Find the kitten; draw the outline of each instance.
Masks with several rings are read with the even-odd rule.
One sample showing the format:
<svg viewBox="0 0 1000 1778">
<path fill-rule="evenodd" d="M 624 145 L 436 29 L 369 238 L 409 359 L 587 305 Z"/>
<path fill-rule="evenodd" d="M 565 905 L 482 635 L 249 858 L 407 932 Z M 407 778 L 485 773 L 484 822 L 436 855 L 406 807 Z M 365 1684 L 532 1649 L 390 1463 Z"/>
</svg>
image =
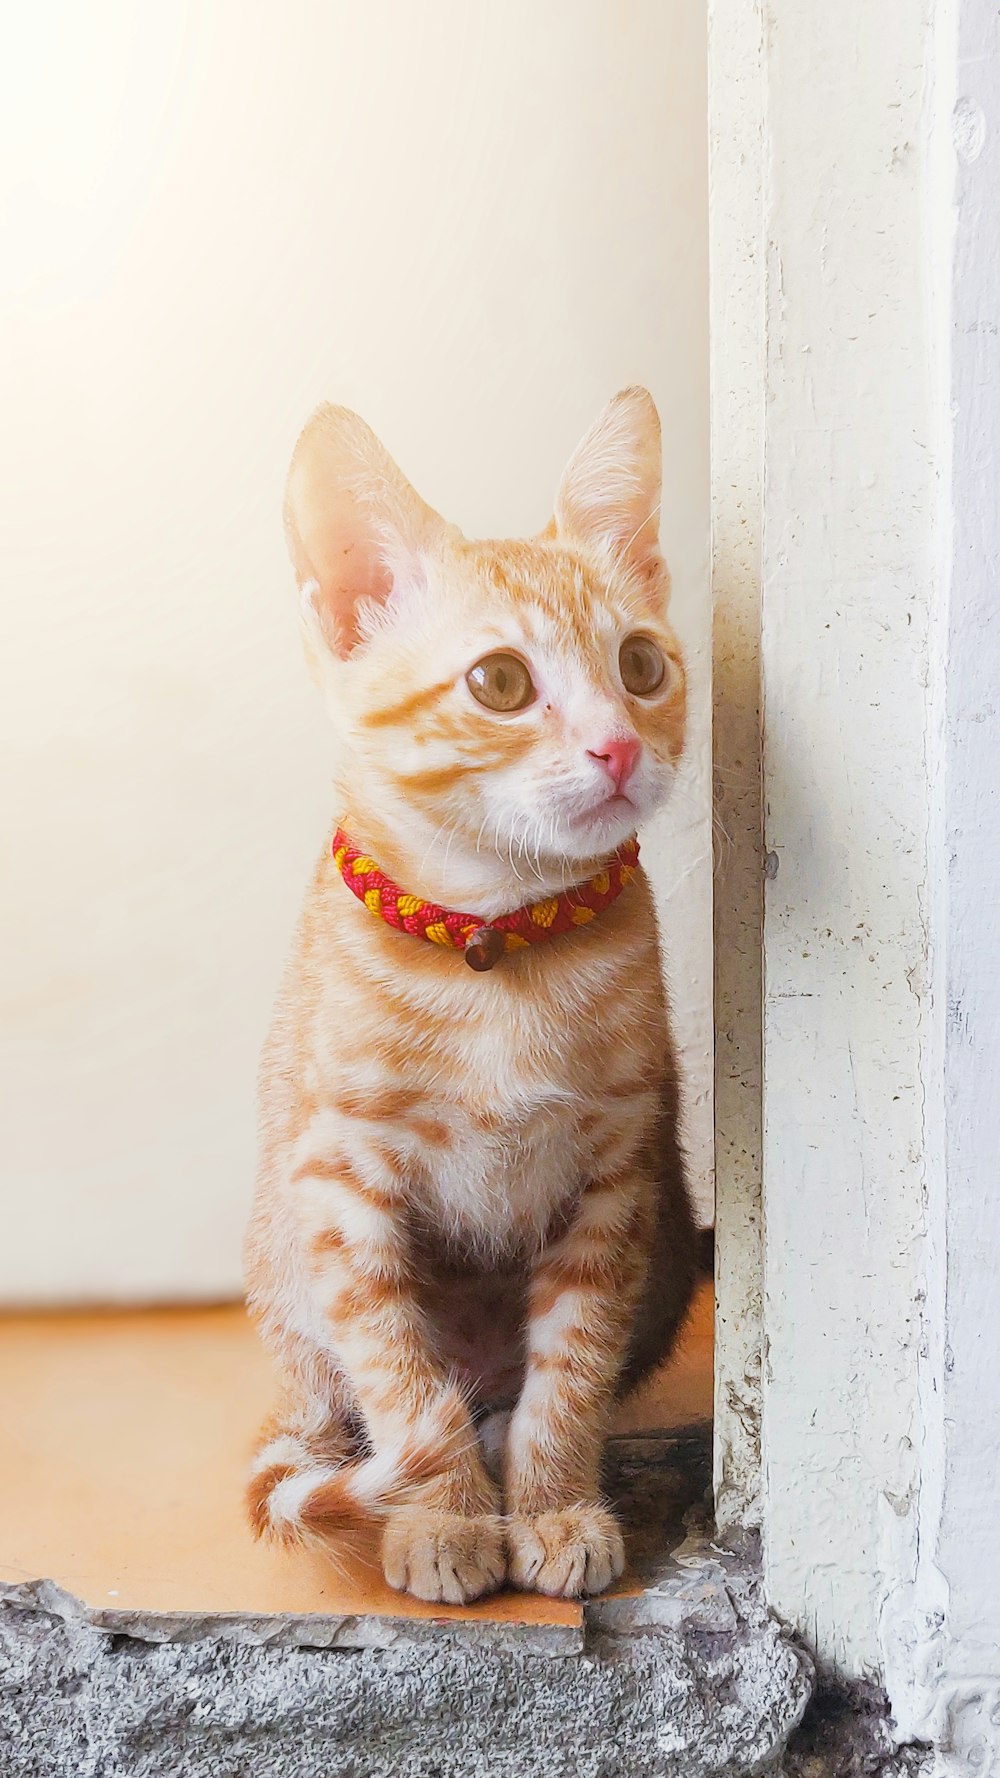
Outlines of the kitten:
<svg viewBox="0 0 1000 1778">
<path fill-rule="evenodd" d="M 505 1583 L 567 1598 L 604 1589 L 623 1571 L 622 1534 L 599 1489 L 602 1446 L 614 1402 L 669 1351 L 693 1289 L 694 1235 L 678 1147 L 675 1073 L 650 887 L 623 846 L 667 794 L 683 744 L 686 675 L 666 611 L 670 581 L 657 546 L 661 438 L 648 393 L 629 388 L 610 403 L 569 462 L 548 529 L 533 541 L 470 543 L 422 502 L 365 424 L 345 409 L 321 407 L 301 434 L 289 475 L 285 520 L 310 648 L 339 739 L 336 858 L 327 844 L 316 869 L 262 1065 L 262 1157 L 247 1252 L 249 1305 L 282 1371 L 281 1404 L 263 1433 L 247 1498 L 254 1529 L 288 1541 L 329 1539 L 350 1524 L 380 1522 L 386 1580 L 429 1601 L 466 1602 Z M 480 921 L 502 953 L 493 968 L 470 969 L 459 945 Z M 488 922 L 526 906 L 529 938 L 555 920 L 546 943 L 495 939 Z M 433 910 L 431 944 L 418 934 L 421 901 L 470 914 L 456 942 Z M 393 927 L 385 909 L 415 910 L 416 931 Z"/>
</svg>

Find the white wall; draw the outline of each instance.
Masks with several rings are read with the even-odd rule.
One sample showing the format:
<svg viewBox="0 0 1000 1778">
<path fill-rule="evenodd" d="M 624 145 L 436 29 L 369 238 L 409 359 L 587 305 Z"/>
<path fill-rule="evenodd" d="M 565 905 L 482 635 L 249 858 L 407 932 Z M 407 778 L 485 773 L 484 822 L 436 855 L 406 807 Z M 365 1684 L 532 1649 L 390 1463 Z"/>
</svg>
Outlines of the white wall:
<svg viewBox="0 0 1000 1778">
<path fill-rule="evenodd" d="M 147 5 L 23 6 L 6 21 L 0 97 L 0 413 L 2 846 L 0 1060 L 4 1080 L 0 1292 L 6 1298 L 215 1294 L 232 1290 L 252 1170 L 254 1061 L 305 876 L 330 815 L 326 732 L 301 660 L 279 522 L 283 476 L 296 431 L 317 399 L 335 397 L 362 410 L 427 496 L 471 533 L 529 530 L 543 524 L 562 461 L 605 397 L 629 380 L 648 382 L 662 407 L 666 457 L 663 533 L 674 568 L 678 621 L 694 662 L 696 740 L 688 788 L 650 848 L 662 877 L 684 1047 L 694 1080 L 691 1133 L 702 1204 L 708 1201 L 710 1146 L 709 877 L 707 863 L 707 364 L 704 0 L 408 5 L 405 0 Z"/>
</svg>

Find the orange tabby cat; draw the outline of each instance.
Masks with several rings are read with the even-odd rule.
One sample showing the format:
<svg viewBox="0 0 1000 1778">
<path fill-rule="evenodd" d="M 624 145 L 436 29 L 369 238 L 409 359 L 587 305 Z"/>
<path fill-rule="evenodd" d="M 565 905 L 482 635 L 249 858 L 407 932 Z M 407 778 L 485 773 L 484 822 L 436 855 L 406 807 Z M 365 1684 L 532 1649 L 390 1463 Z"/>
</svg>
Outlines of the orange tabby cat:
<svg viewBox="0 0 1000 1778">
<path fill-rule="evenodd" d="M 669 1351 L 693 1288 L 694 1236 L 678 1150 L 674 1067 L 651 893 L 640 870 L 612 903 L 542 944 L 515 940 L 491 969 L 379 918 L 382 895 L 352 895 L 327 844 L 316 869 L 262 1067 L 262 1153 L 258 1193 L 248 1240 L 248 1299 L 283 1378 L 280 1406 L 262 1435 L 248 1496 L 255 1530 L 287 1540 L 326 1540 L 350 1523 L 380 1521 L 387 1581 L 430 1601 L 466 1602 L 504 1583 L 566 1597 L 603 1590 L 623 1569 L 621 1531 L 600 1493 L 599 1464 L 613 1402 Z M 686 676 L 666 614 L 670 579 L 657 549 L 660 431 L 651 397 L 631 388 L 611 402 L 569 462 L 547 532 L 532 541 L 471 543 L 424 505 L 361 419 L 332 406 L 315 413 L 294 451 L 285 516 L 308 639 L 339 739 L 336 815 L 344 835 L 403 892 L 488 922 L 531 903 L 532 938 L 569 887 L 596 877 L 599 900 L 617 850 L 667 795 L 683 745 Z"/>
</svg>

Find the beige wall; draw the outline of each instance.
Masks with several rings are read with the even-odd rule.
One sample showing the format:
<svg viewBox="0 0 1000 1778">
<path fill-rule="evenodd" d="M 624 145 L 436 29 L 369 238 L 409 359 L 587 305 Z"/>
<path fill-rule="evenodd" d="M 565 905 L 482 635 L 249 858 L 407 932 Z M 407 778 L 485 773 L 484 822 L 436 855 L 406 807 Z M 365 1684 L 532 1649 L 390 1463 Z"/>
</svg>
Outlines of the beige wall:
<svg viewBox="0 0 1000 1778">
<path fill-rule="evenodd" d="M 329 816 L 327 735 L 300 654 L 279 518 L 282 480 L 294 434 L 316 400 L 331 396 L 361 409 L 429 499 L 473 534 L 540 527 L 564 456 L 608 394 L 632 379 L 649 383 L 663 411 L 666 457 L 663 531 L 675 573 L 678 623 L 692 653 L 700 731 L 683 795 L 651 845 L 664 889 L 693 1094 L 692 1150 L 704 1195 L 710 1149 L 706 707 L 707 359 L 704 0 L 393 3 L 95 4 L 23 8 L 4 74 L 0 347 L 1 731 L 5 757 L 0 845 L 3 1238 L 0 1293 L 8 1297 L 199 1295 L 232 1290 L 252 1169 L 254 1063 L 304 878 Z"/>
</svg>

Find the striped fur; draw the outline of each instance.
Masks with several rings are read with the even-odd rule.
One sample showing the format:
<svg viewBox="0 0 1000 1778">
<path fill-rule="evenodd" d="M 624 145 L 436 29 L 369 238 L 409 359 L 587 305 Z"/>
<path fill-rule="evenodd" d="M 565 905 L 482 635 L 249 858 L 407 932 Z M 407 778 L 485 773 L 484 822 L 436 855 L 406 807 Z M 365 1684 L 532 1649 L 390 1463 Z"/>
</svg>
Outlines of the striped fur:
<svg viewBox="0 0 1000 1778">
<path fill-rule="evenodd" d="M 622 1569 L 621 1536 L 598 1491 L 601 1449 L 613 1400 L 670 1349 L 694 1279 L 694 1243 L 677 1142 L 674 1070 L 652 899 L 641 870 L 616 904 L 588 925 L 476 976 L 458 954 L 420 943 L 377 920 L 345 889 L 326 846 L 312 881 L 261 1069 L 261 1173 L 247 1247 L 248 1301 L 282 1374 L 282 1403 L 260 1439 L 247 1501 L 258 1534 L 330 1544 L 346 1526 L 379 1524 L 386 1578 L 428 1599 L 467 1600 L 504 1582 L 568 1596 L 605 1587 Z M 339 739 L 336 818 L 400 885 L 490 918 L 590 874 L 666 796 L 684 740 L 684 671 L 665 613 L 669 581 L 656 547 L 659 446 L 655 410 L 642 391 L 627 391 L 607 409 L 568 467 L 548 532 L 532 542 L 469 544 L 422 504 L 362 422 L 338 409 L 319 410 L 297 446 L 286 515 L 309 642 Z M 464 675 L 493 649 L 515 651 L 529 666 L 539 695 L 528 709 L 500 716 L 474 701 Z M 620 641 L 636 630 L 657 643 L 667 664 L 663 685 L 647 699 L 628 695 L 617 670 Z M 640 756 L 620 798 L 600 761 L 607 739 L 637 739 Z"/>
</svg>

